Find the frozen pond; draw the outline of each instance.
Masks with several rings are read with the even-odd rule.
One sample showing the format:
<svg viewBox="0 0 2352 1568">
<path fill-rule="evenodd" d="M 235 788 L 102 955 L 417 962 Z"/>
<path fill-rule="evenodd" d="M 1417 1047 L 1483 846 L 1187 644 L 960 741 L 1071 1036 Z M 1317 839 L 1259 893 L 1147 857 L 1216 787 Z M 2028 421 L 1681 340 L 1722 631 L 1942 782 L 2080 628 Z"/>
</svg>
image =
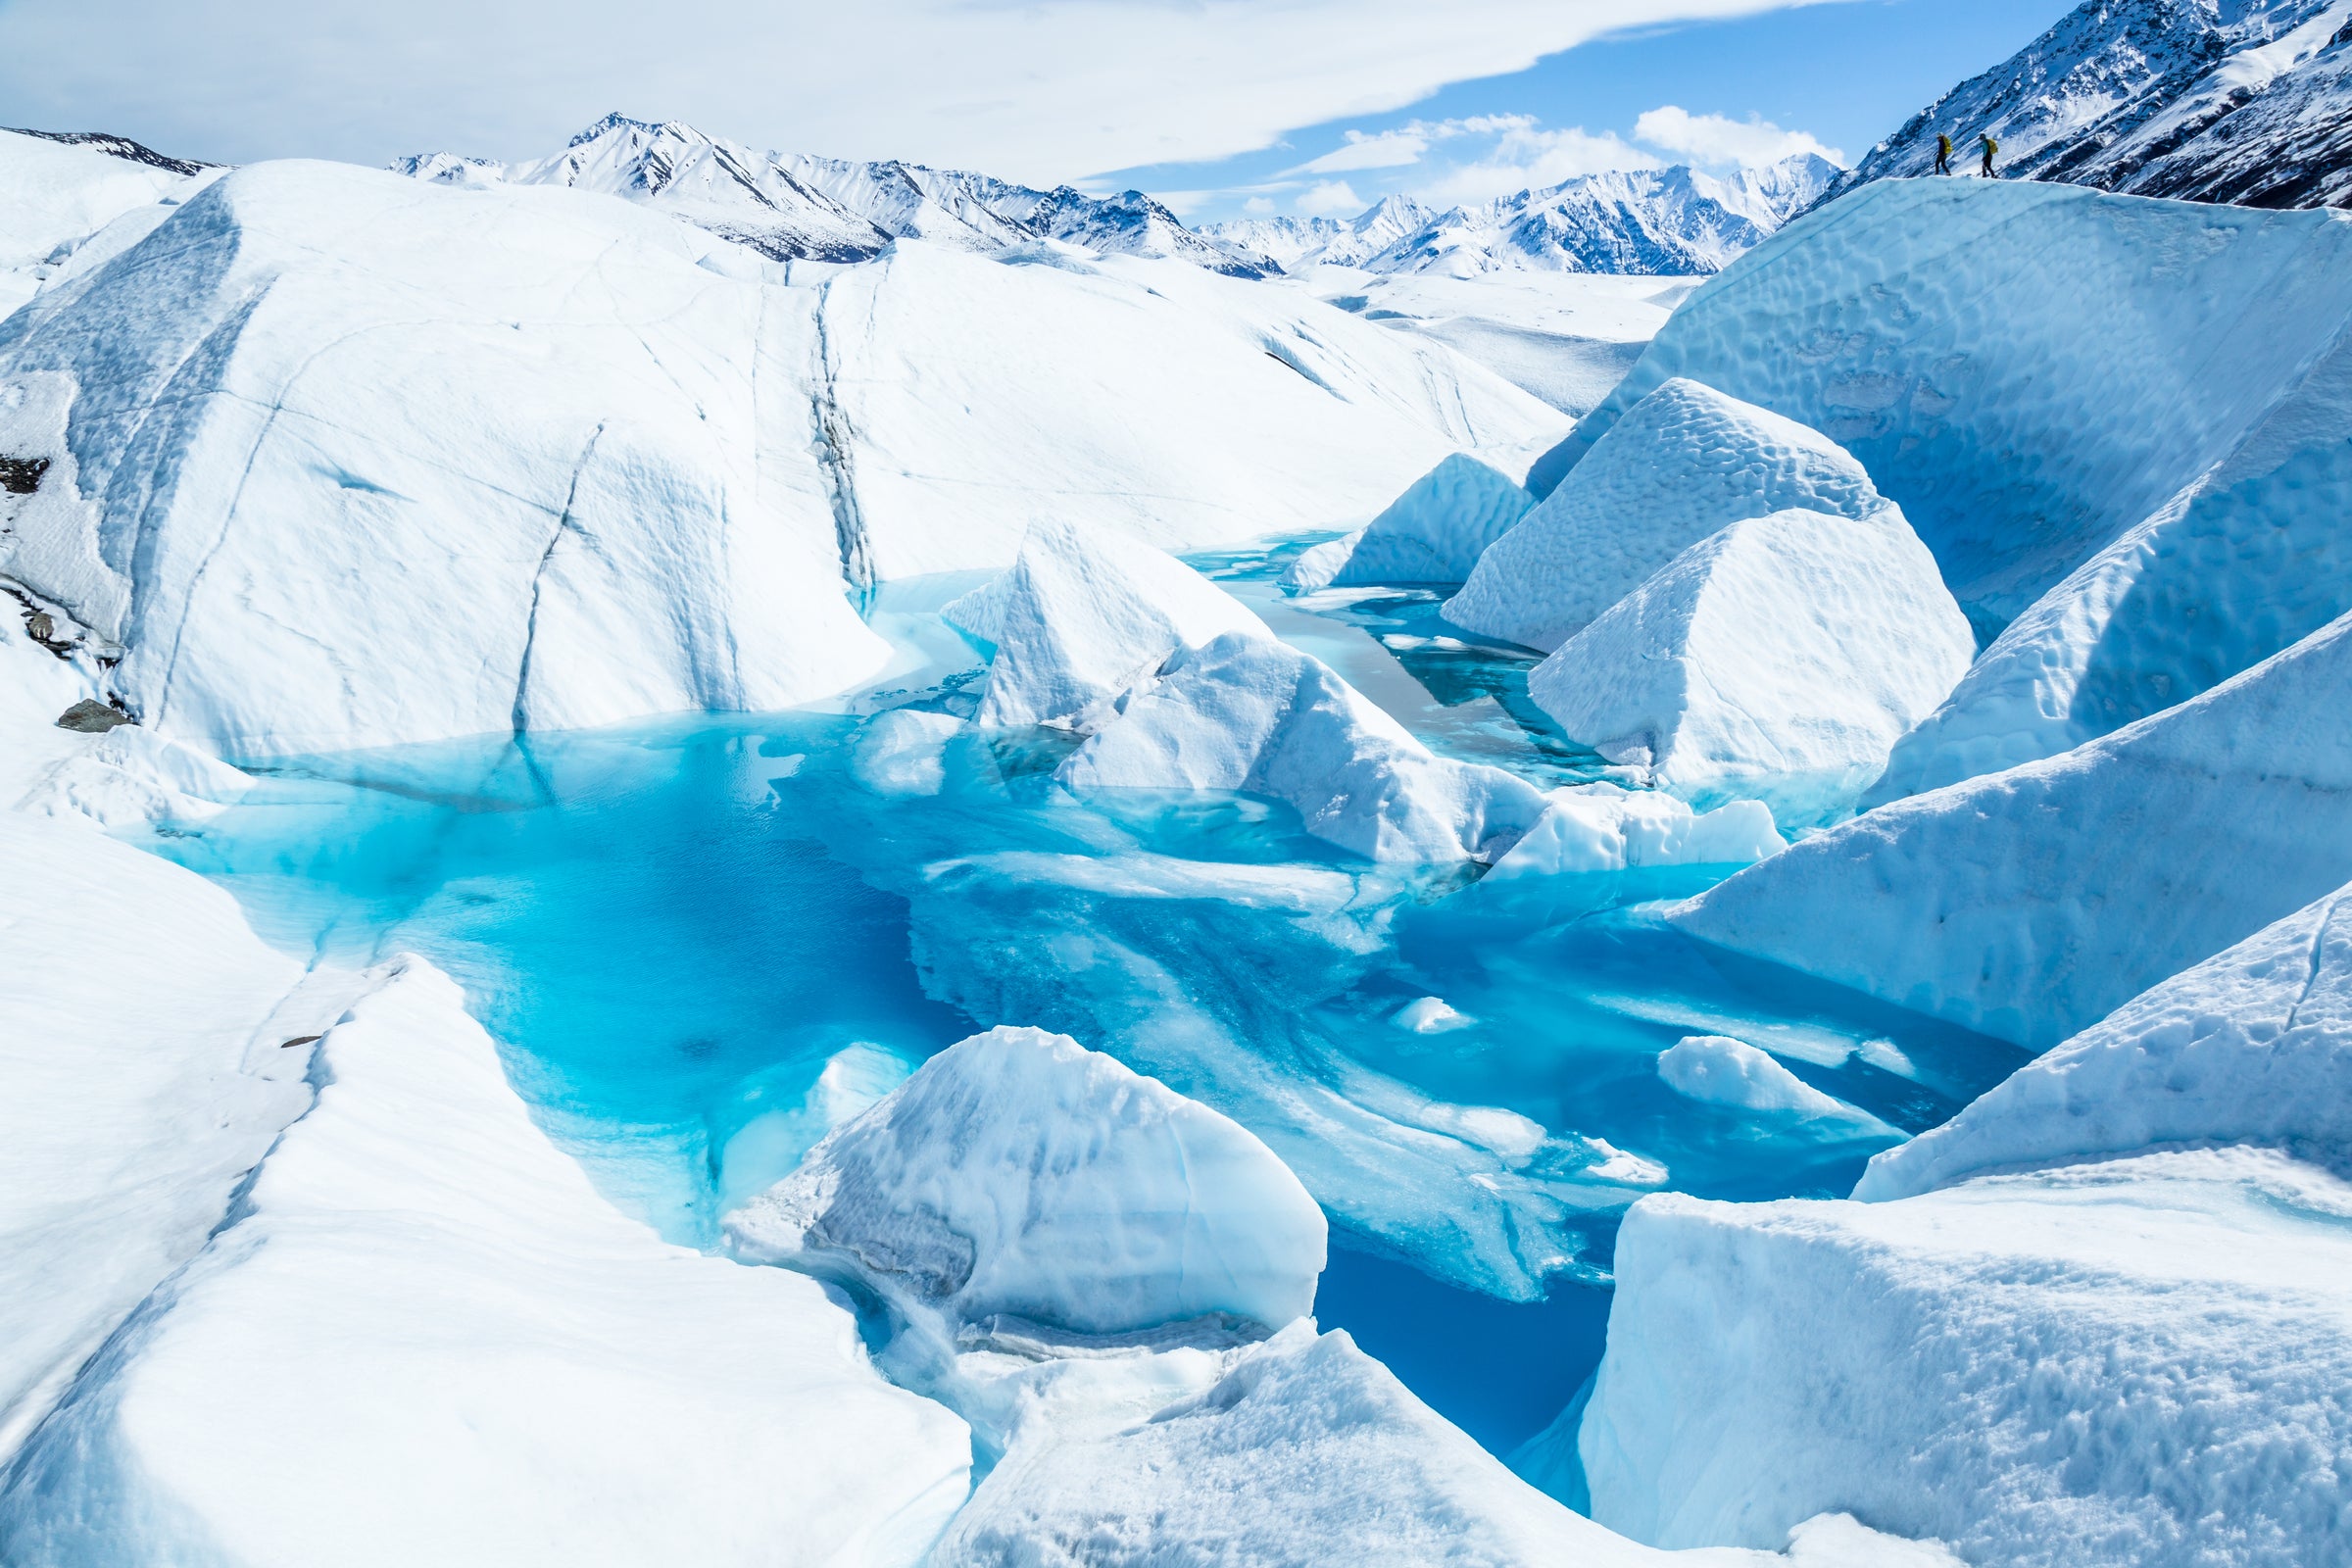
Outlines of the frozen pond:
<svg viewBox="0 0 2352 1568">
<path fill-rule="evenodd" d="M 1064 1031 L 1226 1111 L 1263 1136 L 1325 1204 L 1339 1245 L 1318 1307 L 1487 1446 L 1505 1452 L 1555 1414 L 1598 1358 L 1611 1237 L 1625 1203 L 1661 1187 L 1725 1198 L 1843 1194 L 1871 1152 L 1943 1118 L 2024 1059 L 2007 1047 L 1782 973 L 1727 963 L 1666 929 L 1647 906 L 1702 888 L 1728 867 L 1568 879 L 1536 890 L 1375 869 L 1301 834 L 1283 809 L 1236 797 L 1149 797 L 1084 806 L 1051 782 L 1063 749 L 1051 735 L 920 737 L 947 724 L 876 714 L 968 712 L 981 657 L 934 613 L 968 578 L 894 585 L 869 610 L 906 656 L 881 687 L 835 711 L 718 717 L 279 761 L 243 806 L 156 847 L 232 887 L 272 941 L 353 959 L 420 951 L 464 982 L 535 1111 L 615 1200 L 681 1242 L 709 1245 L 723 1206 L 783 1174 L 825 1127 L 976 1026 L 1020 1022 Z M 1441 751 L 1510 766 L 1546 785 L 1597 775 L 1597 760 L 1546 735 L 1524 700 L 1525 654 L 1464 642 L 1436 623 L 1436 595 L 1407 588 L 1281 600 L 1271 559 L 1244 557 L 1198 563 Z M 1853 1109 L 1851 1117 L 1798 1119 L 1685 1099 L 1657 1077 L 1656 1054 L 1700 1032 L 1739 1035 Z M 1427 997 L 1460 1016 L 1418 1031 L 1397 1014 Z"/>
</svg>

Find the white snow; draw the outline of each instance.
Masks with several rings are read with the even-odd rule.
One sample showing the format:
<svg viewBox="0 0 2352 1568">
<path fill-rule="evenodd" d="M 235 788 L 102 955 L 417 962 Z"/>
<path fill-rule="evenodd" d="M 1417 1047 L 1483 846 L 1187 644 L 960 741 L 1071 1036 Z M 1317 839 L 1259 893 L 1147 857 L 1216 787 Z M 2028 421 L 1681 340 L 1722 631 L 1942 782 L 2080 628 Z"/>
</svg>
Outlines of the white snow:
<svg viewBox="0 0 2352 1568">
<path fill-rule="evenodd" d="M 414 958 L 394 963 L 318 1046 L 317 1105 L 287 1130 L 204 1252 L 153 1297 L 27 1445 L 0 1494 L 0 1555 L 26 1568 L 167 1560 L 247 1565 L 764 1563 L 914 1563 L 965 1494 L 968 1448 L 964 1425 L 935 1404 L 887 1386 L 866 1363 L 853 1318 L 812 1280 L 687 1252 L 614 1212 L 533 1124 L 451 981 Z M 178 1154 L 160 1138 L 140 1157 Z"/>
<path fill-rule="evenodd" d="M 1967 1561 L 2032 1568 L 2297 1568 L 2343 1559 L 2352 1415 L 2352 1186 L 2276 1154 L 2239 1150 L 2151 1155 L 2032 1176 L 1989 1177 L 1892 1203 L 1788 1200 L 1741 1205 L 1661 1195 L 1635 1205 L 1619 1235 L 1608 1344 L 1578 1444 L 1596 1521 L 1651 1544 L 1773 1544 L 1792 1524 L 1827 1510 L 1847 1511 L 1886 1531 L 1944 1540 Z"/>
<path fill-rule="evenodd" d="M 1009 1564 L 1024 1568 L 1134 1568 L 1170 1563 L 1309 1568 L 1336 1562 L 1527 1568 L 1956 1568 L 1956 1559 L 1932 1544 L 1893 1540 L 1839 1517 L 1804 1521 L 1787 1553 L 1739 1550 L 1656 1551 L 1618 1536 L 1536 1491 L 1425 1405 L 1343 1331 L 1323 1333 L 1301 1320 L 1260 1346 L 1229 1355 L 1195 1388 L 1143 1413 L 1107 1412 L 1034 1427 L 986 1477 L 932 1555 L 937 1568 Z"/>
<path fill-rule="evenodd" d="M 1361 530 L 1309 549 L 1284 573 L 1285 584 L 1303 592 L 1330 586 L 1395 583 L 1455 583 L 1464 580 L 1484 551 L 1534 505 L 1534 498 L 1520 485 L 1473 456 L 1458 454 L 1448 457 L 1410 487 Z"/>
<path fill-rule="evenodd" d="M 2334 342 L 2242 434 L 2236 446 L 2144 519 L 2091 557 L 2004 629 L 1944 705 L 1899 745 L 1874 799 L 1894 799 L 2059 752 L 2185 699 L 2275 653 L 2352 608 L 2352 554 L 2340 522 L 2352 499 L 2352 333 L 2337 331 Z"/>
<path fill-rule="evenodd" d="M 1008 565 L 1032 525 L 1053 520 L 1128 536 L 1175 553 L 1268 536 L 1360 526 L 1440 460 L 1455 450 L 1516 446 L 1564 429 L 1560 415 L 1446 348 L 1359 320 L 1308 297 L 1169 261 L 1104 256 L 1042 240 L 994 260 L 913 241 L 830 277 L 819 310 L 834 426 L 850 453 L 858 518 L 876 577 Z"/>
<path fill-rule="evenodd" d="M 123 214 L 180 197 L 203 180 L 114 155 L 89 145 L 79 145 L 11 130 L 0 130 L 0 318 L 32 297 L 87 238 Z"/>
<path fill-rule="evenodd" d="M 723 243 L 624 204 L 552 189 L 450 190 L 329 164 L 254 165 L 215 180 L 108 267 L 55 286 L 0 328 L 0 384 L 66 380 L 73 396 L 48 484 L 74 487 L 39 523 L 23 518 L 0 565 L 127 650 L 112 680 L 132 710 L 156 732 L 238 752 L 298 752 L 534 726 L 588 725 L 672 709 L 781 707 L 844 687 L 886 655 L 846 604 L 812 405 L 801 388 L 815 347 L 808 310 L 769 309 L 769 291 L 704 267 Z"/>
<path fill-rule="evenodd" d="M 2170 978 L 2011 1075 L 1949 1121 L 1874 1158 L 1853 1196 L 1872 1200 L 1908 1197 L 1986 1171 L 2090 1160 L 2166 1145 L 2210 1143 L 2270 1145 L 2345 1176 L 2352 1170 L 2352 901 L 2341 888 L 2195 967 Z"/>
<path fill-rule="evenodd" d="M 202 1248 L 241 1177 L 309 1102 L 306 1050 L 280 1050 L 280 1041 L 318 1029 L 313 1008 L 290 1001 L 304 967 L 256 940 L 228 895 L 190 873 L 79 826 L 0 808 L 0 951 L 8 955 L 8 1003 L 0 1011 L 0 1457 L 14 1448 L 88 1354 L 158 1283 Z"/>
<path fill-rule="evenodd" d="M 1805 1083 L 1768 1054 L 1744 1042 L 1726 1036 L 1687 1036 L 1657 1057 L 1657 1075 L 1679 1094 L 1690 1100 L 1768 1112 L 1788 1112 L 1809 1117 L 1854 1115 L 1842 1102 Z"/>
<path fill-rule="evenodd" d="M 1062 764 L 1055 776 L 1076 792 L 1117 789 L 1242 791 L 1286 802 L 1298 809 L 1308 832 L 1376 861 L 1493 858 L 1532 827 L 1544 808 L 1536 788 L 1497 768 L 1439 758 L 1314 658 L 1267 638 L 1229 633 L 1172 660 L 1157 683 L 1130 697 L 1122 714 L 1100 730 Z"/>
<path fill-rule="evenodd" d="M 1580 417 L 1601 402 L 1630 369 L 1676 305 L 1693 289 L 1698 279 L 1583 272 L 1509 271 L 1464 280 L 1427 272 L 1378 273 L 1327 263 L 1274 285 L 1298 288 L 1391 329 L 1439 340 L 1572 417 Z"/>
<path fill-rule="evenodd" d="M 1084 1335 L 1116 1335 L 1222 1313 L 1269 1328 L 1310 1311 L 1325 1253 L 1325 1219 L 1297 1179 L 1258 1140 L 1226 1117 L 1061 1035 L 1000 1027 L 969 1038 L 927 1061 L 905 1085 L 825 1138 L 793 1175 L 727 1217 L 726 1234 L 736 1257 L 844 1273 L 950 1342 L 957 1329 L 1003 1314 Z"/>
<path fill-rule="evenodd" d="M 1543 817 L 1495 863 L 1487 880 L 1612 872 L 1646 866 L 1753 863 L 1785 847 L 1768 808 L 1758 801 L 1733 802 L 1706 812 L 1694 812 L 1685 801 L 1659 791 L 1636 791 L 1603 782 L 1550 791 Z"/>
<path fill-rule="evenodd" d="M 508 729 L 601 724 L 660 710 L 783 708 L 850 686 L 888 657 L 843 599 L 844 581 L 1009 564 L 1032 523 L 1060 521 L 1180 548 L 1361 522 L 1450 450 L 1535 441 L 1559 431 L 1559 416 L 1470 363 L 1309 300 L 1172 262 L 1039 251 L 1003 262 L 907 241 L 861 267 L 780 266 L 656 213 L 584 191 L 533 185 L 449 186 L 322 164 L 253 165 L 215 180 L 109 265 L 62 279 L 0 327 L 0 414 L 30 432 L 8 453 L 54 463 L 0 551 L 0 568 L 128 651 L 112 678 L 128 707 L 158 733 L 239 755 L 343 748 Z M 144 418 L 168 377 L 175 396 Z"/>
<path fill-rule="evenodd" d="M 1053 724 L 1085 730 L 1100 726 L 1112 700 L 1156 672 L 1172 654 L 1226 633 L 1271 637 L 1258 617 L 1198 571 L 1147 545 L 1064 522 L 1045 522 L 1032 527 L 1011 569 L 945 609 L 944 615 L 996 646 L 975 722 L 985 727 Z"/>
<path fill-rule="evenodd" d="M 2340 699 L 2352 679 L 2352 617 L 2346 617 L 2206 694 L 2057 757 L 1883 807 L 1745 870 L 1672 912 L 1673 921 L 1702 940 L 1774 960 L 2038 1050 L 2066 1039 L 2156 982 L 2191 966 L 2352 879 L 2352 711 Z"/>
<path fill-rule="evenodd" d="M 2093 555 L 2247 447 L 2248 472 L 2262 471 L 2248 444 L 2352 319 L 2352 222 L 2339 213 L 2268 211 L 2130 197 L 2036 180 L 1880 179 L 1774 234 L 1682 303 L 1636 368 L 1543 472 L 1555 473 L 1667 379 L 1685 375 L 1815 427 L 1847 448 L 1919 531 L 1965 610 L 1994 630 Z"/>
<path fill-rule="evenodd" d="M 1661 383 L 1624 416 L 1518 525 L 1492 545 L 1445 611 L 1448 619 L 1471 630 L 1550 652 L 1616 604 L 1683 551 L 1736 521 L 1792 509 L 1862 518 L 1887 508 L 1859 463 L 1822 433 L 1686 378 Z"/>
<path fill-rule="evenodd" d="M 1862 517 L 1790 510 L 1739 521 L 1690 546 L 1551 654 L 1529 676 L 1528 695 L 1575 740 L 1702 808 L 1740 799 L 1762 800 L 1785 827 L 1808 826 L 1841 817 L 1881 772 L 1897 738 L 1940 702 L 1968 667 L 1974 644 L 1967 621 L 1936 574 L 1935 563 L 1892 507 Z"/>
</svg>

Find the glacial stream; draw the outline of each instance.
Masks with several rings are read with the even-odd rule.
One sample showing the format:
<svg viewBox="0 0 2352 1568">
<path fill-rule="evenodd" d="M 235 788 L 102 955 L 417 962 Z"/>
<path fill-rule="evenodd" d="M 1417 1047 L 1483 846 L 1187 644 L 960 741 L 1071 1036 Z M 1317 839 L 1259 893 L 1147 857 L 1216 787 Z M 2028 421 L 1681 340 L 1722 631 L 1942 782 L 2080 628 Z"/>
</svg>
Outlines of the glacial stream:
<svg viewBox="0 0 2352 1568">
<path fill-rule="evenodd" d="M 1305 836 L 1285 810 L 1241 798 L 1156 797 L 1081 804 L 1051 780 L 1064 741 L 947 730 L 946 716 L 968 711 L 984 661 L 935 611 L 976 576 L 892 584 L 868 609 L 904 658 L 876 689 L 828 711 L 718 716 L 267 762 L 247 801 L 201 826 L 158 834 L 152 847 L 232 888 L 266 937 L 293 950 L 360 962 L 414 950 L 461 980 L 536 1115 L 615 1200 L 684 1244 L 710 1246 L 725 1207 L 783 1174 L 823 1131 L 963 1034 L 1001 1021 L 1059 1029 L 1236 1116 L 1289 1160 L 1334 1220 L 1334 1252 L 1317 1307 L 1484 1445 L 1505 1454 L 1557 1413 L 1599 1358 L 1616 1216 L 1644 1191 L 1731 1198 L 1844 1194 L 1872 1152 L 1945 1117 L 2023 1059 L 2013 1048 L 1694 947 L 1655 917 L 1656 903 L 1702 889 L 1730 867 L 1488 887 L 1460 874 L 1376 870 Z M 1278 554 L 1197 559 L 1293 643 L 1324 659 L 1439 751 L 1511 767 L 1546 786 L 1599 776 L 1599 760 L 1550 736 L 1524 698 L 1525 654 L 1462 642 L 1436 622 L 1437 594 L 1404 589 L 1282 596 Z M 1850 1118 L 1800 1118 L 1684 1099 L 1656 1076 L 1656 1053 L 1700 1032 L 1738 1035 L 1854 1109 Z"/>
</svg>

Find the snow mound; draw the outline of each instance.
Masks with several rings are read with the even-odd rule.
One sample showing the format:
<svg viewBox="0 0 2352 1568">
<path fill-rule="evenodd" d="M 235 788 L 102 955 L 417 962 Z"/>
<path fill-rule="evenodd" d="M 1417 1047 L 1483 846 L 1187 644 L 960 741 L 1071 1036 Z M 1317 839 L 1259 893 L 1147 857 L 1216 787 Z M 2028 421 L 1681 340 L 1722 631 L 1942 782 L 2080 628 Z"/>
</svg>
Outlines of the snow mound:
<svg viewBox="0 0 2352 1568">
<path fill-rule="evenodd" d="M 1221 1313 L 1270 1328 L 1310 1311 L 1325 1253 L 1325 1219 L 1297 1179 L 1258 1140 L 1229 1119 L 1063 1036 L 1003 1026 L 969 1038 L 926 1062 L 905 1085 L 825 1138 L 792 1176 L 730 1215 L 725 1229 L 736 1257 L 840 1271 L 913 1318 L 936 1320 L 950 1340 L 957 1328 L 1003 1314 L 1084 1335 L 1120 1334 Z"/>
<path fill-rule="evenodd" d="M 1871 1200 L 1909 1197 L 1987 1170 L 2064 1164 L 2169 1144 L 2269 1144 L 2342 1175 L 2352 1174 L 2352 897 L 2340 889 L 2217 956 L 2162 983 L 2020 1070 L 1944 1124 L 1874 1158 L 1853 1196 Z"/>
<path fill-rule="evenodd" d="M 1661 1195 L 1635 1205 L 1619 1234 L 1608 1344 L 1579 1437 L 1595 1520 L 1651 1544 L 1772 1544 L 1799 1520 L 1837 1508 L 1902 1535 L 1939 1538 L 1967 1561 L 2034 1568 L 2181 1568 L 2214 1562 L 2283 1568 L 2343 1559 L 2352 1436 L 2352 1187 L 2277 1155 L 2239 1150 L 2155 1155 L 2030 1177 L 1991 1177 L 1898 1202 L 1804 1201 L 1735 1204 Z"/>
<path fill-rule="evenodd" d="M 1033 526 L 1013 566 L 999 578 L 945 608 L 945 617 L 996 645 L 986 687 L 974 720 L 982 726 L 1056 725 L 1081 729 L 1096 728 L 1114 698 L 1157 671 L 1171 655 L 1228 632 L 1262 637 L 1271 635 L 1252 612 L 1191 567 L 1149 546 L 1062 521 Z"/>
<path fill-rule="evenodd" d="M 1482 553 L 1535 504 L 1527 490 L 1474 456 L 1456 454 L 1446 458 L 1404 492 L 1362 530 L 1309 549 L 1284 573 L 1284 583 L 1302 592 L 1326 587 L 1395 583 L 1461 583 Z"/>
<path fill-rule="evenodd" d="M 1171 660 L 1157 683 L 1131 696 L 1120 718 L 1102 728 L 1061 765 L 1055 776 L 1071 789 L 1231 790 L 1271 797 L 1298 808 L 1307 832 L 1374 860 L 1452 860 L 1498 856 L 1537 822 L 1545 805 L 1540 791 L 1500 769 L 1437 757 L 1318 660 L 1268 638 L 1228 633 Z"/>
<path fill-rule="evenodd" d="M 280 1046 L 320 1026 L 312 1008 L 288 999 L 303 979 L 302 966 L 260 943 L 227 894 L 187 871 L 96 833 L 17 811 L 0 810 L 0 950 L 9 956 L 9 1001 L 0 1013 L 0 1461 L 18 1446 L 84 1360 L 150 1291 L 202 1248 L 243 1175 L 309 1102 L 308 1051 Z"/>
<path fill-rule="evenodd" d="M 1634 371 L 1538 472 L 1565 473 L 1646 396 L 1672 377 L 1690 377 L 1821 430 L 1850 451 L 1912 522 L 1972 620 L 1995 631 L 2062 578 L 2255 439 L 2269 411 L 2302 382 L 2352 319 L 2352 223 L 2336 213 L 2266 211 L 2141 199 L 2042 182 L 1953 178 L 1875 181 L 1788 225 L 1707 282 L 1673 314 Z"/>
<path fill-rule="evenodd" d="M 0 317 L 29 299 L 88 238 L 122 215 L 168 200 L 177 200 L 201 180 L 196 167 L 166 160 L 149 163 L 106 151 L 101 144 L 86 144 L 16 130 L 0 130 Z"/>
<path fill-rule="evenodd" d="M 815 345 L 809 310 L 767 309 L 764 289 L 698 265 L 724 246 L 657 216 L 558 190 L 449 190 L 337 165 L 257 164 L 215 180 L 111 264 L 53 288 L 0 326 L 0 385 L 67 384 L 71 397 L 43 483 L 72 487 L 0 548 L 5 569 L 126 650 L 112 678 L 129 709 L 156 732 L 250 755 L 363 746 L 514 728 L 597 724 L 661 710 L 784 707 L 850 685 L 888 655 L 848 607 L 813 406 L 774 391 L 803 384 Z"/>
<path fill-rule="evenodd" d="M 938 795 L 946 783 L 945 749 L 964 726 L 964 721 L 949 713 L 898 708 L 877 715 L 867 723 L 853 754 L 852 766 L 858 778 L 876 793 L 887 796 L 923 797 Z"/>
<path fill-rule="evenodd" d="M 2039 1050 L 2063 1041 L 2159 981 L 2189 967 L 2352 879 L 2352 712 L 2340 699 L 2352 682 L 2352 615 L 2199 697 L 2057 757 L 1883 807 L 1740 873 L 1669 915 L 1690 934 Z"/>
<path fill-rule="evenodd" d="M 1319 1334 L 1302 1320 L 1261 1345 L 1228 1356 L 1183 1396 L 1120 1419 L 1104 1410 L 1031 1428 L 980 1485 L 929 1559 L 940 1568 L 1007 1564 L 1033 1568 L 1138 1568 L 1168 1563 L 1246 1563 L 1299 1568 L 1342 1561 L 1516 1568 L 1956 1568 L 1956 1560 L 1933 1544 L 1899 1541 L 1835 1515 L 1797 1525 L 1787 1554 L 1740 1549 L 1662 1552 L 1616 1535 L 1534 1490 L 1419 1400 L 1342 1330 Z"/>
<path fill-rule="evenodd" d="M 1581 873 L 1606 873 L 1646 866 L 1752 863 L 1786 847 L 1767 807 L 1758 802 L 1734 802 L 1702 814 L 1673 796 L 1654 791 L 1633 791 L 1603 782 L 1551 791 L 1543 816 L 1494 866 L 1486 881 Z"/>
<path fill-rule="evenodd" d="M 2340 523 L 2352 501 L 2352 332 L 2340 332 L 2324 354 L 2245 433 L 2231 452 L 2060 582 L 2003 630 L 1942 707 L 1898 746 L 1874 799 L 1894 799 L 2063 751 L 2195 695 L 2295 642 L 2352 607 L 2352 551 Z"/>
<path fill-rule="evenodd" d="M 969 1449 L 963 1424 L 938 1406 L 885 1385 L 864 1360 L 854 1320 L 813 1281 L 668 1247 L 611 1208 L 532 1122 L 453 982 L 415 959 L 401 960 L 318 1044 L 318 1103 L 277 1142 L 224 1226 L 87 1369 L 23 1451 L 0 1492 L 0 1557 L 34 1566 L 168 1561 L 270 1564 L 759 1562 L 912 1564 L 965 1495 Z"/>
<path fill-rule="evenodd" d="M 1616 604 L 1687 548 L 1740 519 L 1795 509 L 1862 519 L 1886 509 L 1860 463 L 1820 432 L 1680 376 L 1663 382 L 1633 406 L 1523 520 L 1489 549 L 1445 610 L 1448 620 L 1474 631 L 1550 652 Z"/>
<path fill-rule="evenodd" d="M 1770 1054 L 1738 1039 L 1721 1036 L 1689 1036 L 1658 1055 L 1657 1076 L 1679 1094 L 1690 1100 L 1768 1112 L 1788 1112 L 1810 1117 L 1849 1115 L 1853 1113 L 1840 1102 L 1804 1083 Z"/>
<path fill-rule="evenodd" d="M 1883 770 L 1894 743 L 1948 693 L 1969 665 L 1974 643 L 1966 619 L 1936 574 L 1935 563 L 1893 508 L 1861 518 L 1792 510 L 1736 522 L 1690 547 L 1549 656 L 1529 677 L 1528 694 L 1572 737 L 1702 808 L 1736 799 L 1762 799 L 1783 824 L 1804 827 L 1842 816 Z"/>
</svg>

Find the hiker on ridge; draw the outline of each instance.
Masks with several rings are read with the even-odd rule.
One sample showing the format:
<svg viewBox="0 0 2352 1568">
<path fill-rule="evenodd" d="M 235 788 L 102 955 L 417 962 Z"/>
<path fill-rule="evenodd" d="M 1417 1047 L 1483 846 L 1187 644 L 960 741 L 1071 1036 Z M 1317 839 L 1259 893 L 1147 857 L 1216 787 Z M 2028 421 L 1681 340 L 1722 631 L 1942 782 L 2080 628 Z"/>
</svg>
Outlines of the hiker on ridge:
<svg viewBox="0 0 2352 1568">
<path fill-rule="evenodd" d="M 1983 152 L 1981 172 L 1984 177 L 1996 177 L 1994 170 L 1994 157 L 1998 149 L 1998 143 L 1988 133 L 1981 135 Z"/>
<path fill-rule="evenodd" d="M 1936 173 L 1947 176 L 1950 172 L 1949 160 L 1952 150 L 1952 142 L 1947 134 L 1939 133 L 1936 138 Z"/>
</svg>

